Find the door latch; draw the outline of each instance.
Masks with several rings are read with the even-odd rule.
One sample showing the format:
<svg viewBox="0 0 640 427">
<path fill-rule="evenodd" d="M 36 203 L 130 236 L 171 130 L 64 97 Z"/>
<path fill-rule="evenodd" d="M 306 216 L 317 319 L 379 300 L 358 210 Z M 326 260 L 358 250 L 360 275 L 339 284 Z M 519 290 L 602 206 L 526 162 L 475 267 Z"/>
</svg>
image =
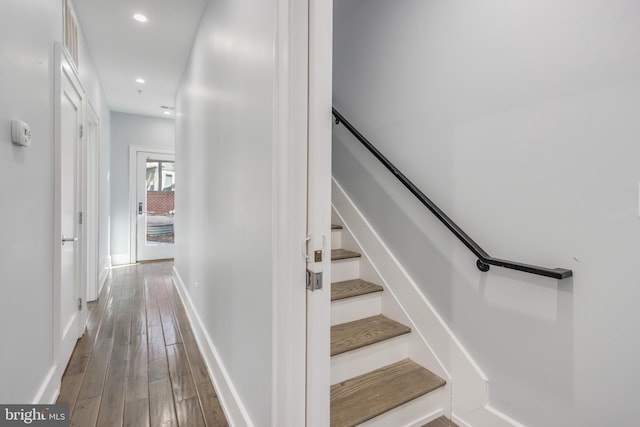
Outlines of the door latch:
<svg viewBox="0 0 640 427">
<path fill-rule="evenodd" d="M 138 205 L 138 214 L 141 215 L 143 214 L 143 202 L 139 202 Z"/>
<path fill-rule="evenodd" d="M 307 286 L 307 290 L 313 291 L 317 290 L 321 290 L 323 288 L 322 281 L 322 272 L 313 272 L 309 270 L 307 270 L 307 280 L 306 278 Z"/>
<path fill-rule="evenodd" d="M 323 250 L 321 249 L 313 251 L 313 256 L 310 256 L 307 250 L 307 245 L 311 239 L 308 235 L 303 244 L 303 255 L 305 256 L 307 263 L 313 270 L 317 270 L 321 269 L 321 264 L 323 260 Z M 306 280 L 306 288 L 311 291 L 320 290 L 323 288 L 323 280 L 322 271 L 317 272 L 307 269 Z M 325 236 L 323 236 L 323 247 L 325 246 Z"/>
</svg>

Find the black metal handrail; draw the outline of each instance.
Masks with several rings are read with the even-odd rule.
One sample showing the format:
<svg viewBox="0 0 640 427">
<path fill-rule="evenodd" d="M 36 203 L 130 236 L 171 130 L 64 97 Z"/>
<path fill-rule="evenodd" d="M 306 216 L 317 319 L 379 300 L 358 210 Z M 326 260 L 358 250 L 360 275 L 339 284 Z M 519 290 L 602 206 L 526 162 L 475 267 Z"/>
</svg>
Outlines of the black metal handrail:
<svg viewBox="0 0 640 427">
<path fill-rule="evenodd" d="M 352 125 L 334 108 L 331 109 L 335 118 L 336 124 L 342 123 L 394 176 L 426 207 L 472 252 L 478 257 L 476 264 L 478 269 L 484 272 L 488 271 L 491 265 L 502 267 L 557 279 L 563 279 L 573 276 L 572 270 L 561 268 L 549 268 L 526 264 L 492 257 L 484 250 L 419 189 Z"/>
</svg>

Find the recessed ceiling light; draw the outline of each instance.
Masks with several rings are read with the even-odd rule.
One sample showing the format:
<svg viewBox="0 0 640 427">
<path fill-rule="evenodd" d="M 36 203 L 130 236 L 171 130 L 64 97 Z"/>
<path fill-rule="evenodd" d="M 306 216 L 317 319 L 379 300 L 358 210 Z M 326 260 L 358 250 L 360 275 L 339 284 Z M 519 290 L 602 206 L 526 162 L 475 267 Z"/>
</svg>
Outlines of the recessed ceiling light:
<svg viewBox="0 0 640 427">
<path fill-rule="evenodd" d="M 133 15 L 133 17 L 136 21 L 143 22 L 147 22 L 148 20 L 148 19 L 145 15 L 141 14 L 137 14 Z"/>
<path fill-rule="evenodd" d="M 137 83 L 144 84 L 145 82 L 146 81 L 142 78 L 138 78 L 135 80 Z"/>
<path fill-rule="evenodd" d="M 164 111 L 164 114 L 167 115 L 171 115 L 171 112 L 169 111 Z"/>
</svg>

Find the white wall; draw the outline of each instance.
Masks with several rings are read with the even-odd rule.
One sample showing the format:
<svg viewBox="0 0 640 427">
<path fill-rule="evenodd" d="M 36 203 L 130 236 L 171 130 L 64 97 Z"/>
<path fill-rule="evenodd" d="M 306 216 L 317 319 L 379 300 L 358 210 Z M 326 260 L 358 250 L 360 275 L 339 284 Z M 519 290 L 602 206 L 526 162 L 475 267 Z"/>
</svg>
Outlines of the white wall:
<svg viewBox="0 0 640 427">
<path fill-rule="evenodd" d="M 0 249 L 2 277 L 0 291 L 0 328 L 4 344 L 0 356 L 0 402 L 32 402 L 53 362 L 51 326 L 52 322 L 53 274 L 53 166 L 53 40 L 60 40 L 62 14 L 59 2 L 40 1 L 27 3 L 19 0 L 3 2 L 0 20 L 0 68 L 3 82 L 0 86 L 0 175 L 2 184 L 2 208 L 0 228 L 4 241 Z M 32 133 L 32 145 L 28 148 L 20 148 L 11 143 L 11 119 L 22 119 L 30 125 Z"/>
<path fill-rule="evenodd" d="M 482 246 L 492 255 L 540 265 L 573 268 L 575 278 L 560 282 L 493 267 L 487 275 L 474 269 L 475 259 L 347 135 L 343 127 L 334 127 L 334 175 L 390 246 L 490 379 L 490 404 L 527 426 L 564 426 L 635 425 L 640 414 L 636 401 L 640 354 L 637 265 L 640 254 L 640 222 L 638 215 L 640 84 L 640 3 L 632 0 L 566 1 L 541 0 L 425 1 L 352 0 L 335 2 L 334 105 Z"/>
<path fill-rule="evenodd" d="M 170 148 L 174 148 L 175 134 L 174 120 L 169 118 L 161 118 L 117 112 L 111 112 L 111 151 L 110 155 L 111 169 L 110 181 L 111 195 L 111 250 L 112 260 L 114 264 L 129 262 L 130 246 L 130 212 L 129 199 L 129 149 L 130 145 Z"/>
<path fill-rule="evenodd" d="M 54 145 L 53 110 L 54 42 L 62 39 L 62 2 L 45 0 L 10 0 L 3 3 L 0 18 L 0 71 L 2 82 L 0 89 L 0 180 L 3 184 L 1 192 L 2 203 L 0 229 L 4 241 L 0 251 L 0 269 L 3 275 L 0 281 L 0 334 L 3 344 L 0 353 L 0 403 L 26 403 L 51 398 L 39 394 L 53 365 L 52 325 L 53 321 L 53 291 Z M 101 89 L 87 57 L 86 68 L 81 65 L 81 79 L 86 88 L 93 87 L 87 96 L 101 113 L 105 107 Z M 19 118 L 27 122 L 32 129 L 32 145 L 28 148 L 19 148 L 11 143 L 10 120 Z M 108 136 L 102 141 L 108 145 Z"/>
<path fill-rule="evenodd" d="M 274 2 L 254 0 L 222 0 L 208 2 L 176 100 L 176 167 L 180 176 L 176 189 L 176 206 L 180 213 L 176 218 L 176 269 L 211 341 L 219 356 L 220 362 L 250 419 L 257 426 L 270 426 L 271 409 L 272 295 L 272 149 L 274 53 Z"/>
</svg>

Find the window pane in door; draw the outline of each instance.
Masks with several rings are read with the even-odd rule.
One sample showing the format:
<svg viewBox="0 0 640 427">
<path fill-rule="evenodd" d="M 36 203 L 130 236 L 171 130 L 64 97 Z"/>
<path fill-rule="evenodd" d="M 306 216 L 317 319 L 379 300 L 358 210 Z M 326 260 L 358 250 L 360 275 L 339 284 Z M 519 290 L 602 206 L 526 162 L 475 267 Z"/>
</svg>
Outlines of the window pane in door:
<svg viewBox="0 0 640 427">
<path fill-rule="evenodd" d="M 174 244 L 174 205 L 175 183 L 175 165 L 173 161 L 162 161 L 148 160 L 146 167 L 146 202 L 147 210 L 146 233 L 146 242 L 152 244 Z"/>
</svg>

